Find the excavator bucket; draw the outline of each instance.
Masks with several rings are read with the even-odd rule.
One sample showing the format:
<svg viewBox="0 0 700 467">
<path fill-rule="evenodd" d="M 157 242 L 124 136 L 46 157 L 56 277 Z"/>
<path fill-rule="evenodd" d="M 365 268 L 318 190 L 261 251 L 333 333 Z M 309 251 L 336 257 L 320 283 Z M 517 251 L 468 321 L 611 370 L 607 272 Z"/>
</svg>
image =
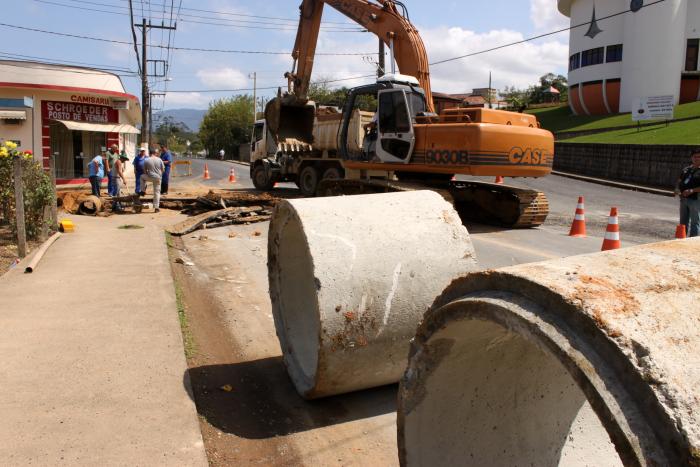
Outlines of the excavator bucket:
<svg viewBox="0 0 700 467">
<path fill-rule="evenodd" d="M 313 144 L 313 129 L 316 110 L 314 102 L 306 100 L 302 101 L 292 95 L 279 96 L 269 102 L 266 107 L 265 112 L 265 116 L 268 128 L 275 138 L 277 142 L 290 138 L 298 140 L 309 144 Z"/>
</svg>

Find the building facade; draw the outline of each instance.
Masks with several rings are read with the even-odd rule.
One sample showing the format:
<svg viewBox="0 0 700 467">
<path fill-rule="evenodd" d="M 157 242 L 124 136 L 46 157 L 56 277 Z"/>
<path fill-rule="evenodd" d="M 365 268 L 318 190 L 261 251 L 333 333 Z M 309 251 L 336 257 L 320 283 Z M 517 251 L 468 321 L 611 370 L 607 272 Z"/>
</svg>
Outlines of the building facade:
<svg viewBox="0 0 700 467">
<path fill-rule="evenodd" d="M 573 112 L 579 115 L 591 115 L 630 112 L 635 99 L 656 96 L 673 95 L 676 103 L 684 103 L 700 100 L 700 75 L 698 67 L 698 45 L 700 38 L 700 0 L 667 0 L 654 4 L 649 0 L 558 0 L 559 11 L 571 19 L 569 71 L 569 104 Z"/>
<path fill-rule="evenodd" d="M 116 75 L 95 69 L 21 61 L 0 61 L 0 138 L 16 142 L 20 150 L 31 150 L 36 160 L 42 162 L 47 169 L 50 155 L 54 155 L 57 183 L 84 183 L 88 175 L 88 162 L 114 143 L 126 152 L 131 160 L 135 157 L 138 130 L 135 126 L 141 122 L 141 111 L 138 99 L 126 92 L 120 78 Z"/>
</svg>

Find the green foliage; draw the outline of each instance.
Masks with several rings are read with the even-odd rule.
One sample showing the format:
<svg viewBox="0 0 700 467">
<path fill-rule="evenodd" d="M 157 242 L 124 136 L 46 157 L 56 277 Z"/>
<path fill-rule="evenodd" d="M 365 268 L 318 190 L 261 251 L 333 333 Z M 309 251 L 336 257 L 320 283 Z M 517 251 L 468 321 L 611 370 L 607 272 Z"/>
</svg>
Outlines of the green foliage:
<svg viewBox="0 0 700 467">
<path fill-rule="evenodd" d="M 610 115 L 598 115 L 592 116 L 582 115 L 578 116 L 573 114 L 568 106 L 531 110 L 527 112 L 536 116 L 544 128 L 555 133 L 557 132 L 582 131 L 586 130 L 627 126 L 634 124 L 629 113 Z M 681 105 L 675 107 L 674 114 L 675 118 L 684 118 L 700 116 L 700 101 Z M 697 129 L 698 121 L 691 121 L 690 123 L 695 124 Z"/>
<path fill-rule="evenodd" d="M 670 123 L 667 127 L 665 123 L 653 126 L 640 128 L 638 132 L 636 128 L 612 131 L 565 140 L 566 142 L 583 143 L 630 144 L 673 145 L 685 145 L 700 146 L 700 132 L 697 131 L 700 124 L 697 119 L 688 121 Z"/>
<path fill-rule="evenodd" d="M 22 167 L 22 179 L 26 232 L 28 239 L 36 238 L 40 234 L 45 221 L 44 216 L 44 208 L 55 201 L 49 176 L 44 171 L 41 165 L 33 160 L 31 153 L 16 153 L 13 148 L 4 147 L 5 151 L 0 150 L 0 207 L 4 220 L 10 224 L 13 232 L 16 232 L 16 219 L 14 165 L 14 158 L 18 156 Z"/>
<path fill-rule="evenodd" d="M 253 123 L 253 98 L 247 95 L 218 100 L 210 104 L 208 111 L 204 118 L 200 128 L 199 137 L 203 145 L 211 155 L 218 154 L 220 149 L 224 149 L 227 155 L 239 156 L 239 145 L 250 142 Z"/>
<path fill-rule="evenodd" d="M 531 85 L 527 90 L 521 90 L 514 87 L 506 87 L 500 96 L 508 102 L 511 109 L 519 110 L 529 105 L 551 102 L 551 94 L 546 93 L 552 86 L 560 92 L 560 102 L 568 102 L 568 85 L 567 78 L 562 75 L 556 75 L 551 73 L 539 77 L 539 83 L 535 85 Z"/>
<path fill-rule="evenodd" d="M 166 145 L 173 151 L 181 154 L 186 153 L 188 149 L 186 143 L 189 139 L 191 145 L 189 149 L 194 152 L 200 151 L 203 147 L 198 134 L 192 131 L 187 125 L 182 122 L 176 122 L 173 117 L 165 115 L 162 119 L 154 132 L 154 136 L 157 143 L 162 145 Z"/>
<path fill-rule="evenodd" d="M 351 88 L 344 87 L 332 89 L 325 83 L 321 82 L 319 83 L 311 83 L 308 95 L 310 100 L 314 101 L 317 105 L 332 106 L 343 108 Z M 355 106 L 364 111 L 376 111 L 377 107 L 377 102 L 375 97 L 371 96 L 359 96 Z"/>
</svg>

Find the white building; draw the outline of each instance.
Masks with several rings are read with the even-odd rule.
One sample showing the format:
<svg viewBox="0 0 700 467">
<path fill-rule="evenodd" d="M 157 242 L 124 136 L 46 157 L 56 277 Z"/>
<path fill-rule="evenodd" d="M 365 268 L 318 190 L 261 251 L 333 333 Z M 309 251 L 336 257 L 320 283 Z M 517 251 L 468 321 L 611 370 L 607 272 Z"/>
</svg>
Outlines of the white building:
<svg viewBox="0 0 700 467">
<path fill-rule="evenodd" d="M 700 100 L 700 74 L 698 70 L 698 56 L 700 33 L 700 0 L 667 0 L 654 4 L 649 0 L 558 0 L 558 10 L 570 18 L 572 26 L 584 24 L 570 31 L 569 92 L 570 107 L 577 114 L 598 114 L 630 112 L 634 99 L 654 96 L 673 95 L 678 104 Z"/>
<path fill-rule="evenodd" d="M 48 167 L 49 155 L 55 154 L 57 184 L 74 183 L 84 183 L 88 174 L 88 162 L 104 149 L 114 144 L 125 150 L 131 159 L 135 156 L 137 131 L 135 126 L 141 122 L 141 111 L 138 99 L 134 96 L 126 93 L 123 84 L 117 75 L 89 68 L 19 61 L 0 61 L 0 139 L 15 141 L 21 150 L 31 150 L 36 160 Z"/>
</svg>

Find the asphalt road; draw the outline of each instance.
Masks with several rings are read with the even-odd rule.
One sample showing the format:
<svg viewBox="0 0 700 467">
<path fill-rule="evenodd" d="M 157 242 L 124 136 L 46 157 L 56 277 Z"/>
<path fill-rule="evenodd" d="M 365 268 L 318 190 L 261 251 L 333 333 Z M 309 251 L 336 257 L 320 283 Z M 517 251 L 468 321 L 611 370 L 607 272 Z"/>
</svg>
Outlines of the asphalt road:
<svg viewBox="0 0 700 467">
<path fill-rule="evenodd" d="M 621 236 L 623 243 L 636 244 L 660 241 L 673 238 L 678 217 L 678 201 L 670 197 L 605 186 L 554 175 L 538 179 L 518 179 L 506 178 L 505 183 L 514 186 L 535 189 L 546 193 L 550 203 L 550 214 L 546 222 L 539 230 L 550 231 L 554 234 L 565 234 L 569 231 L 579 195 L 585 197 L 587 229 L 590 237 L 603 238 L 611 206 L 617 207 L 619 212 Z M 238 189 L 253 188 L 248 166 L 244 164 L 213 160 L 191 159 L 192 175 L 185 177 L 174 177 L 171 182 L 176 189 L 195 186 L 222 189 Z M 498 232 L 500 236 L 513 236 L 525 242 L 532 236 L 526 231 L 514 231 L 509 234 L 502 230 L 476 224 L 468 224 L 468 229 L 474 234 L 485 232 Z M 280 183 L 277 188 L 295 190 L 296 186 L 292 183 Z M 228 180 L 231 168 L 235 170 L 236 182 L 231 184 Z M 209 169 L 210 180 L 203 180 L 205 161 Z M 570 254 L 581 252 L 575 248 L 564 252 Z"/>
</svg>

